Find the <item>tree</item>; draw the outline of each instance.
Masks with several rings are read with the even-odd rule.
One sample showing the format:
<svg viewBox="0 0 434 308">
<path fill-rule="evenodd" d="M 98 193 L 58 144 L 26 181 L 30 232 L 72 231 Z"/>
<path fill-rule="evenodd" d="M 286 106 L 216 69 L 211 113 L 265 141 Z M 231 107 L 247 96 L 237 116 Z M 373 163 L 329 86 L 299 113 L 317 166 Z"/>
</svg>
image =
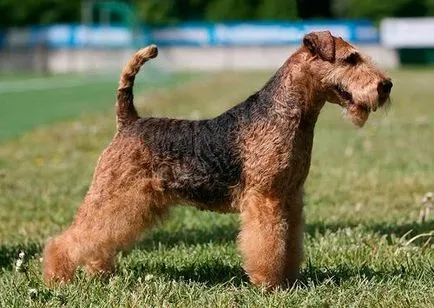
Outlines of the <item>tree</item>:
<svg viewBox="0 0 434 308">
<path fill-rule="evenodd" d="M 242 0 L 212 0 L 207 7 L 205 13 L 205 19 L 211 21 L 234 20 L 249 20 L 256 19 L 255 8 L 254 1 Z"/>
<path fill-rule="evenodd" d="M 0 14 L 2 17 L 0 20 L 0 26 L 5 26 L 9 27 L 14 26 L 23 26 L 41 24 L 47 24 L 65 22 L 79 22 L 81 1 L 79 0 L 47 0 L 43 1 L 33 0 L 23 0 L 19 1 L 11 0 L 0 0 Z"/>
<path fill-rule="evenodd" d="M 429 5 L 434 3 L 434 0 L 384 0 L 380 1 L 376 0 L 365 0 L 361 1 L 351 0 L 334 0 L 332 5 L 334 16 L 348 18 L 358 18 L 379 20 L 386 17 L 403 17 L 426 16 L 428 11 L 427 9 Z"/>
<path fill-rule="evenodd" d="M 317 18 L 332 18 L 331 9 L 331 0 L 297 0 L 298 14 L 299 17 L 304 19 Z M 365 1 L 361 0 L 359 1 Z"/>
<path fill-rule="evenodd" d="M 280 20 L 297 19 L 298 14 L 297 13 L 297 4 L 295 0 L 268 0 L 263 2 L 258 6 L 257 13 L 258 19 L 271 20 Z"/>
</svg>

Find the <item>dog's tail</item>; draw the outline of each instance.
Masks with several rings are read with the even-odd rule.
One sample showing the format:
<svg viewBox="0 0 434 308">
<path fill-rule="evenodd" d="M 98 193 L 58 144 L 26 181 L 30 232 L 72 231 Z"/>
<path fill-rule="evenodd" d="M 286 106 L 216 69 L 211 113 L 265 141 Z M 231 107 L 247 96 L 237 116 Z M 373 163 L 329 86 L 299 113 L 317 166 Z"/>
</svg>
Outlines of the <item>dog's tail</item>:
<svg viewBox="0 0 434 308">
<path fill-rule="evenodd" d="M 116 105 L 117 125 L 118 130 L 136 121 L 139 117 L 133 103 L 133 87 L 136 74 L 138 73 L 142 65 L 150 59 L 155 58 L 158 54 L 157 46 L 151 45 L 136 52 L 123 69 L 120 77 L 119 86 L 117 90 L 117 101 Z"/>
</svg>

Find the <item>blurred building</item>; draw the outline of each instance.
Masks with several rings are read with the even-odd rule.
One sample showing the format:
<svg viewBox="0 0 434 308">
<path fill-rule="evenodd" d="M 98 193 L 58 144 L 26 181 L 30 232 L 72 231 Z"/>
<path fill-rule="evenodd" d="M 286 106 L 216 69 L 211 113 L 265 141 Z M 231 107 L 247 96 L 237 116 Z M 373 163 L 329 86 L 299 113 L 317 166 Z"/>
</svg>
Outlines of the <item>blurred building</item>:
<svg viewBox="0 0 434 308">
<path fill-rule="evenodd" d="M 300 44 L 304 35 L 312 31 L 329 30 L 336 36 L 340 36 L 358 46 L 372 57 L 375 61 L 384 66 L 391 67 L 398 65 L 395 52 L 381 45 L 378 30 L 372 22 L 365 20 L 355 21 L 264 22 L 238 22 L 216 23 L 194 22 L 179 23 L 175 26 L 161 26 L 155 27 L 143 26 L 134 28 L 125 26 L 103 25 L 94 26 L 88 25 L 55 25 L 40 27 L 16 28 L 8 29 L 3 35 L 0 57 L 0 69 L 4 70 L 21 69 L 59 73 L 79 71 L 92 71 L 104 69 L 118 68 L 130 54 L 131 50 L 154 42 L 161 47 L 161 59 L 159 63 L 169 69 L 178 70 L 194 69 L 205 70 L 246 69 L 269 69 L 279 67 L 285 60 Z"/>
</svg>

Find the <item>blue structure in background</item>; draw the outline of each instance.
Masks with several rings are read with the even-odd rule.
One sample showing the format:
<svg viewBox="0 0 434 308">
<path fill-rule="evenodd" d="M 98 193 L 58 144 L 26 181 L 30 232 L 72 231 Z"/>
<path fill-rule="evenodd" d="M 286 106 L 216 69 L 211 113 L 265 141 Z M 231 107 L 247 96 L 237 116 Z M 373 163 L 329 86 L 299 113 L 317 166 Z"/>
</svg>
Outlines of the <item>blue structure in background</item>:
<svg viewBox="0 0 434 308">
<path fill-rule="evenodd" d="M 227 23 L 215 23 L 211 24 L 201 23 L 186 23 L 173 27 L 164 27 L 152 29 L 149 34 L 152 41 L 160 45 L 170 46 L 175 45 L 204 46 L 253 46 L 290 45 L 299 44 L 303 36 L 307 33 L 313 31 L 329 30 L 336 36 L 340 36 L 346 40 L 358 44 L 363 44 L 378 43 L 379 39 L 378 30 L 371 21 L 362 20 L 364 21 L 335 21 L 301 22 L 249 22 Z"/>
<path fill-rule="evenodd" d="M 263 22 L 242 22 L 220 23 L 188 22 L 173 26 L 148 27 L 144 26 L 133 34 L 130 28 L 119 26 L 56 25 L 26 28 L 12 29 L 0 34 L 0 47 L 29 47 L 44 46 L 50 48 L 119 48 L 154 43 L 163 46 L 271 46 L 299 44 L 304 34 L 313 31 L 330 30 L 333 35 L 341 37 L 356 44 L 371 44 L 380 42 L 378 31 L 373 22 L 366 20 L 353 21 Z"/>
</svg>

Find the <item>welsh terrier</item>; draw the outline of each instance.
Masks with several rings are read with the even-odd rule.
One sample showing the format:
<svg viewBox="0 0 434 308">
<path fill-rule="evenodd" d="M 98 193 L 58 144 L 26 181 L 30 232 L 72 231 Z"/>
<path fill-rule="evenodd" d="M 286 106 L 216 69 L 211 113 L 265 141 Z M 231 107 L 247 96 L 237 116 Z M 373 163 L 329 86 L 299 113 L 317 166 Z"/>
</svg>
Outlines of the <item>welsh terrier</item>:
<svg viewBox="0 0 434 308">
<path fill-rule="evenodd" d="M 133 87 L 135 76 L 146 61 L 157 56 L 157 47 L 152 45 L 138 51 L 123 69 L 117 93 L 117 131 L 111 143 L 101 154 L 88 192 L 71 226 L 64 232 L 48 242 L 43 254 L 44 278 L 48 284 L 71 280 L 77 267 L 84 266 L 89 273 L 113 272 L 117 253 L 132 246 L 146 228 L 150 228 L 155 220 L 162 217 L 172 205 L 189 204 L 203 210 L 240 213 L 241 223 L 238 244 L 244 260 L 244 268 L 253 284 L 272 288 L 295 282 L 302 262 L 303 214 L 303 186 L 309 171 L 315 123 L 326 101 L 342 106 L 349 119 L 357 126 L 363 126 L 370 113 L 388 102 L 393 82 L 353 46 L 326 31 L 306 34 L 302 45 L 261 89 L 243 102 L 214 118 L 196 121 L 161 118 L 140 118 L 133 104 Z"/>
</svg>

